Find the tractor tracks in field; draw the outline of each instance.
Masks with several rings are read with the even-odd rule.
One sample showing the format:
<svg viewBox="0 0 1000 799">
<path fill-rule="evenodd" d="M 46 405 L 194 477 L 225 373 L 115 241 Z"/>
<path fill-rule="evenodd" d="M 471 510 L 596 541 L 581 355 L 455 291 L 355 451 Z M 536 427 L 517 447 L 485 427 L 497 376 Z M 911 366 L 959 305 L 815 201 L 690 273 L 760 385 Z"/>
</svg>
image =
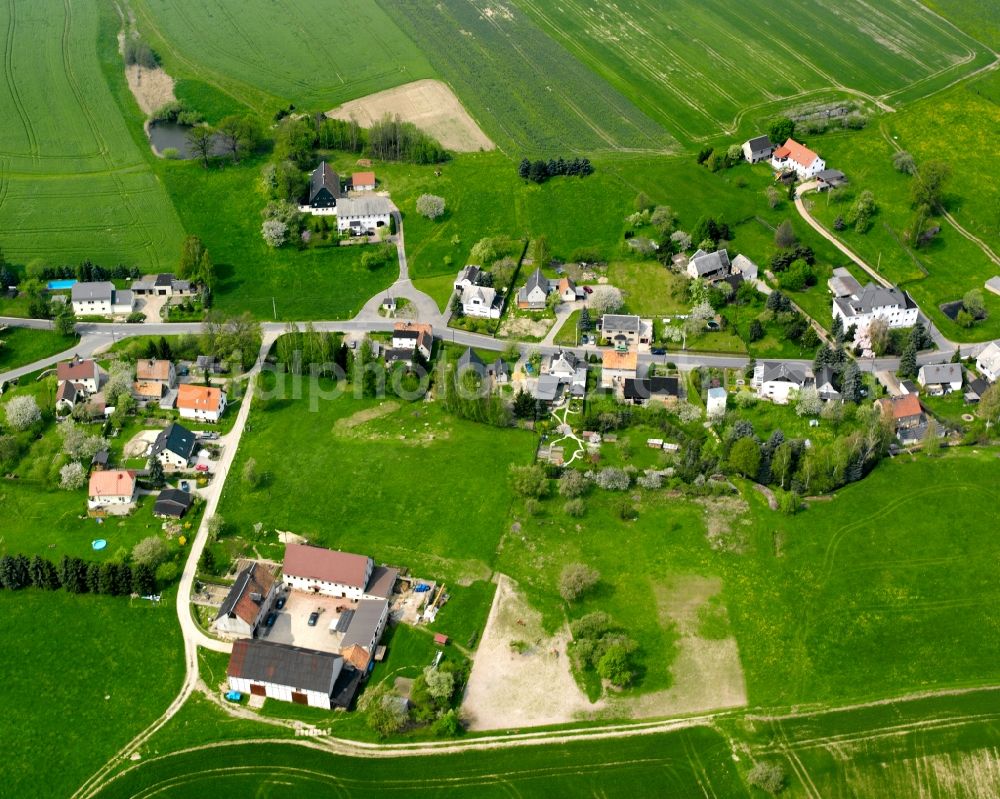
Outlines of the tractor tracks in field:
<svg viewBox="0 0 1000 799">
<path fill-rule="evenodd" d="M 14 105 L 15 111 L 19 119 L 29 147 L 29 154 L 33 161 L 39 161 L 39 148 L 37 137 L 22 99 L 13 73 L 14 47 L 16 28 L 16 0 L 8 0 L 9 16 L 4 55 L 4 69 L 5 79 Z"/>
</svg>

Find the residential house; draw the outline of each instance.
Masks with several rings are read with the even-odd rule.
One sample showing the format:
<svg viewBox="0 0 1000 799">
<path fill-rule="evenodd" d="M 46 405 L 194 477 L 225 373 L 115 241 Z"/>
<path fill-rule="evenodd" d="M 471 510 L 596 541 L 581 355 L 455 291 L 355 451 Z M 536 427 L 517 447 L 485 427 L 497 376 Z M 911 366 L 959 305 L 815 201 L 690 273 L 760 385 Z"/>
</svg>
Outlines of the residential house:
<svg viewBox="0 0 1000 799">
<path fill-rule="evenodd" d="M 473 265 L 466 265 L 458 274 L 454 283 L 454 291 L 460 294 L 469 288 L 478 285 L 483 271 L 479 266 Z"/>
<path fill-rule="evenodd" d="M 211 625 L 211 629 L 219 634 L 242 638 L 250 638 L 255 636 L 259 626 L 271 610 L 280 584 L 271 570 L 256 562 L 252 562 L 241 570 L 228 593 Z"/>
<path fill-rule="evenodd" d="M 187 384 L 180 384 L 177 393 L 176 406 L 182 418 L 203 422 L 217 423 L 226 408 L 226 395 L 220 388 Z"/>
<path fill-rule="evenodd" d="M 779 362 L 763 362 L 757 364 L 751 382 L 751 386 L 756 389 L 759 397 L 780 404 L 787 404 L 795 393 L 802 389 L 807 381 L 806 371 L 801 367 Z"/>
<path fill-rule="evenodd" d="M 92 510 L 116 507 L 129 507 L 136 503 L 137 489 L 136 472 L 127 470 L 104 470 L 93 472 L 90 476 L 88 492 L 88 509 Z"/>
<path fill-rule="evenodd" d="M 59 385 L 69 382 L 75 385 L 76 389 L 87 395 L 98 393 L 104 378 L 104 373 L 94 359 L 84 359 L 76 358 L 68 362 L 62 362 L 57 365 L 57 380 Z"/>
<path fill-rule="evenodd" d="M 227 672 L 229 688 L 242 693 L 332 710 L 338 680 L 345 671 L 344 659 L 338 654 L 323 652 L 257 639 L 240 639 L 234 642 Z"/>
<path fill-rule="evenodd" d="M 858 296 L 862 295 L 862 287 L 846 268 L 842 267 L 838 267 L 833 269 L 832 277 L 827 282 L 829 290 L 836 298 Z"/>
<path fill-rule="evenodd" d="M 667 406 L 675 404 L 679 397 L 679 378 L 658 376 L 646 378 L 626 378 L 623 387 L 623 398 L 626 402 L 636 405 L 659 404 Z"/>
<path fill-rule="evenodd" d="M 150 457 L 156 459 L 167 469 L 187 469 L 192 458 L 196 444 L 196 436 L 191 431 L 177 423 L 172 423 L 160 432 L 153 444 Z"/>
<path fill-rule="evenodd" d="M 757 265 L 743 254 L 737 254 L 731 264 L 731 270 L 732 274 L 741 276 L 745 281 L 753 281 L 757 279 L 759 270 Z"/>
<path fill-rule="evenodd" d="M 823 365 L 815 374 L 815 387 L 821 400 L 841 400 L 841 393 L 836 389 L 834 378 L 834 371 L 832 367 L 828 365 Z"/>
<path fill-rule="evenodd" d="M 742 150 L 745 159 L 750 163 L 756 163 L 768 160 L 772 155 L 774 151 L 774 146 L 767 135 L 754 137 L 743 143 Z"/>
<path fill-rule="evenodd" d="M 490 287 L 472 286 L 463 290 L 461 297 L 463 315 L 476 318 L 499 319 L 503 302 L 502 297 L 497 294 L 496 290 Z"/>
<path fill-rule="evenodd" d="M 370 557 L 301 544 L 287 544 L 283 567 L 284 581 L 290 588 L 315 593 L 354 600 L 362 599 L 375 567 Z"/>
<path fill-rule="evenodd" d="M 990 342 L 979 354 L 976 360 L 976 366 L 979 372 L 990 382 L 996 382 L 1000 375 L 1000 346 L 995 342 Z"/>
<path fill-rule="evenodd" d="M 713 281 L 723 279 L 731 274 L 731 265 L 727 250 L 723 249 L 709 253 L 699 249 L 689 260 L 687 267 L 687 273 L 689 277 Z"/>
<path fill-rule="evenodd" d="M 429 361 L 433 347 L 433 326 L 427 323 L 401 322 L 394 326 L 392 341 L 392 349 L 408 350 L 412 353 L 418 351 L 425 361 Z"/>
<path fill-rule="evenodd" d="M 165 384 L 153 381 L 136 381 L 133 385 L 132 394 L 138 401 L 147 402 L 153 401 L 157 402 L 161 400 L 166 392 Z"/>
<path fill-rule="evenodd" d="M 91 471 L 101 471 L 107 469 L 110 457 L 108 449 L 102 449 L 93 455 L 90 466 Z"/>
<path fill-rule="evenodd" d="M 374 599 L 361 599 L 354 610 L 340 644 L 340 648 L 342 652 L 354 646 L 358 646 L 373 654 L 384 630 L 388 619 L 389 603 L 387 598 L 376 598 Z"/>
<path fill-rule="evenodd" d="M 311 174 L 310 178 L 309 201 L 309 206 L 314 209 L 326 209 L 335 208 L 341 196 L 340 180 L 339 175 L 330 168 L 324 160 Z"/>
<path fill-rule="evenodd" d="M 471 370 L 481 377 L 484 377 L 486 373 L 486 366 L 479 356 L 475 353 L 471 347 L 468 347 L 459 357 L 456 364 L 456 373 L 461 377 L 467 370 Z"/>
<path fill-rule="evenodd" d="M 112 315 L 130 315 L 135 309 L 136 302 L 134 294 L 131 290 L 114 290 L 112 299 L 111 310 Z"/>
<path fill-rule="evenodd" d="M 797 176 L 801 179 L 812 177 L 826 169 L 825 161 L 810 149 L 790 138 L 774 151 L 771 158 L 771 164 L 774 169 L 780 172 L 794 171 Z"/>
<path fill-rule="evenodd" d="M 172 488 L 161 490 L 154 504 L 153 515 L 158 517 L 178 519 L 182 518 L 193 504 L 193 495 L 189 492 Z"/>
<path fill-rule="evenodd" d="M 911 380 L 908 379 L 902 380 L 898 382 L 899 390 L 898 396 L 909 394 L 913 394 L 919 396 L 919 386 Z"/>
<path fill-rule="evenodd" d="M 875 405 L 880 408 L 882 412 L 891 416 L 898 435 L 902 437 L 908 437 L 902 435 L 903 432 L 917 430 L 925 424 L 926 420 L 922 406 L 917 396 L 912 394 L 890 399 L 883 398 L 876 401 Z"/>
<path fill-rule="evenodd" d="M 818 191 L 824 191 L 843 186 L 847 183 L 846 177 L 844 173 L 838 170 L 830 169 L 825 169 L 815 174 Z"/>
<path fill-rule="evenodd" d="M 68 412 L 72 410 L 78 400 L 85 398 L 86 394 L 77 384 L 67 380 L 58 383 L 55 400 L 55 407 L 57 411 L 62 410 Z"/>
<path fill-rule="evenodd" d="M 108 281 L 100 282 L 76 282 L 71 289 L 71 300 L 74 314 L 78 316 L 94 315 L 99 316 L 106 316 L 112 314 L 112 307 L 114 300 L 115 289 L 114 284 Z"/>
<path fill-rule="evenodd" d="M 172 361 L 164 359 L 139 359 L 136 364 L 136 381 L 157 382 L 162 384 L 167 388 L 173 388 L 177 386 L 176 370 Z"/>
<path fill-rule="evenodd" d="M 374 191 L 376 187 L 376 179 L 374 171 L 365 171 L 353 173 L 351 179 L 351 189 L 354 191 Z"/>
<path fill-rule="evenodd" d="M 542 274 L 541 269 L 536 269 L 531 275 L 526 283 L 518 292 L 517 303 L 518 308 L 530 310 L 544 310 L 548 296 L 552 288 L 548 279 Z"/>
<path fill-rule="evenodd" d="M 506 362 L 501 358 L 497 358 L 495 361 L 487 365 L 487 376 L 493 381 L 494 385 L 505 385 L 510 383 L 510 371 Z"/>
<path fill-rule="evenodd" d="M 986 380 L 980 377 L 976 377 L 970 381 L 966 389 L 965 398 L 966 402 L 971 403 L 975 403 L 981 400 L 983 395 L 990 387 L 990 383 Z"/>
<path fill-rule="evenodd" d="M 615 349 L 624 350 L 632 348 L 641 349 L 649 346 L 652 338 L 652 322 L 633 315 L 626 315 L 604 314 L 600 320 L 599 327 L 602 335 Z"/>
<path fill-rule="evenodd" d="M 917 382 L 927 390 L 928 394 L 935 395 L 941 395 L 961 390 L 963 385 L 963 369 L 961 363 L 936 363 L 921 366 L 918 373 Z"/>
<path fill-rule="evenodd" d="M 634 380 L 637 376 L 638 353 L 633 350 L 624 351 L 612 350 L 603 350 L 602 355 L 602 365 L 601 384 L 602 388 L 612 388 L 618 391 L 623 390 L 625 380 L 630 379 Z"/>
<path fill-rule="evenodd" d="M 375 233 L 377 229 L 390 226 L 391 206 L 387 198 L 379 196 L 364 196 L 366 197 L 344 198 L 339 200 L 336 209 L 338 232 L 348 232 L 354 235 L 363 235 Z"/>
<path fill-rule="evenodd" d="M 574 302 L 585 297 L 585 294 L 581 288 L 577 287 L 574 281 L 567 277 L 563 277 L 558 282 L 556 288 L 560 301 L 564 303 Z"/>
<path fill-rule="evenodd" d="M 191 282 L 186 280 L 179 280 L 171 273 L 160 273 L 156 275 L 147 275 L 133 281 L 130 288 L 136 296 L 157 296 L 168 297 L 179 295 L 191 294 L 193 290 Z"/>
<path fill-rule="evenodd" d="M 725 413 L 727 405 L 728 393 L 725 388 L 717 386 L 708 389 L 706 396 L 706 407 L 707 415 L 711 417 L 721 416 Z"/>
<path fill-rule="evenodd" d="M 865 330 L 876 319 L 883 319 L 890 328 L 912 327 L 916 323 L 919 309 L 907 292 L 894 287 L 887 288 L 869 282 L 859 293 L 846 296 L 838 296 L 833 299 L 832 309 L 834 317 L 840 317 L 845 329 L 855 324 L 858 330 Z"/>
<path fill-rule="evenodd" d="M 553 355 L 543 357 L 534 395 L 536 399 L 550 404 L 561 400 L 567 392 L 574 397 L 584 397 L 586 390 L 587 364 L 570 351 L 561 350 Z"/>
</svg>

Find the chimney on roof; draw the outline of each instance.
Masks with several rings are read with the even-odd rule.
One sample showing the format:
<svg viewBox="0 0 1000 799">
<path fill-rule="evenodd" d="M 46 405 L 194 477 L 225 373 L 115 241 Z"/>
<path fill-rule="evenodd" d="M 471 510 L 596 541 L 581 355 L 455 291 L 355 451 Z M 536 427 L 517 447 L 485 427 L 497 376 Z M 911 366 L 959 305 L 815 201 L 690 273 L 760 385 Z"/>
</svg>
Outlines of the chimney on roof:
<svg viewBox="0 0 1000 799">
<path fill-rule="evenodd" d="M 259 603 L 263 601 L 262 593 L 258 592 L 251 592 L 251 599 L 255 602 Z"/>
</svg>

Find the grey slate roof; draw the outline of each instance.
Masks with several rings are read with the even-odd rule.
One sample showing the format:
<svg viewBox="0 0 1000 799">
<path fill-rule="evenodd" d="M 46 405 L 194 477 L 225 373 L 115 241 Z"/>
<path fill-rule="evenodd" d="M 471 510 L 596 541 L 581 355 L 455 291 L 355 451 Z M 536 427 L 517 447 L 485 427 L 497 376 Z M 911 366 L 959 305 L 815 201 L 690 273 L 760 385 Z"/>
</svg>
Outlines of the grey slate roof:
<svg viewBox="0 0 1000 799">
<path fill-rule="evenodd" d="M 817 173 L 815 177 L 819 180 L 833 184 L 846 182 L 846 177 L 844 173 L 838 170 L 832 169 L 826 169 Z"/>
<path fill-rule="evenodd" d="M 542 273 L 541 269 L 539 267 L 530 275 L 524 287 L 525 293 L 526 294 L 536 288 L 540 288 L 547 293 L 549 289 L 549 281 Z"/>
<path fill-rule="evenodd" d="M 132 290 L 115 290 L 113 302 L 117 305 L 129 304 L 130 306 L 134 301 L 134 295 Z"/>
<path fill-rule="evenodd" d="M 634 315 L 624 315 L 606 314 L 602 316 L 601 325 L 602 332 L 606 335 L 609 330 L 615 331 L 632 332 L 639 333 L 641 326 L 640 316 Z"/>
<path fill-rule="evenodd" d="M 391 209 L 389 202 L 385 197 L 377 196 L 364 196 L 339 199 L 336 208 L 338 217 L 349 216 L 372 216 L 389 214 Z"/>
<path fill-rule="evenodd" d="M 731 267 L 730 261 L 727 250 L 723 249 L 710 253 L 697 253 L 691 259 L 690 264 L 694 265 L 696 272 L 699 277 L 706 274 L 714 274 L 719 272 L 728 273 Z"/>
<path fill-rule="evenodd" d="M 368 647 L 382 618 L 383 614 L 387 612 L 388 599 L 363 599 L 359 601 L 349 627 L 341 643 L 341 649 L 345 650 L 351 646 L 356 645 Z"/>
<path fill-rule="evenodd" d="M 340 182 L 339 177 L 324 160 L 312 173 L 310 177 L 310 190 L 309 197 L 311 202 L 320 190 L 325 188 L 331 193 L 334 198 L 340 198 Z"/>
<path fill-rule="evenodd" d="M 159 494 L 154 505 L 154 515 L 181 518 L 193 503 L 193 498 L 189 493 L 176 489 L 164 489 Z"/>
<path fill-rule="evenodd" d="M 113 283 L 106 281 L 100 282 L 78 282 L 73 285 L 71 291 L 71 301 L 111 301 L 114 293 L 114 287 Z"/>
<path fill-rule="evenodd" d="M 371 596 L 388 599 L 392 595 L 399 573 L 398 569 L 382 566 L 376 566 L 373 570 L 368 585 L 365 590 L 365 593 Z"/>
<path fill-rule="evenodd" d="M 485 364 L 470 346 L 462 353 L 457 362 L 457 370 L 460 372 L 468 368 L 472 367 L 478 374 L 485 374 Z"/>
<path fill-rule="evenodd" d="M 177 423 L 172 423 L 159 434 L 152 447 L 152 456 L 156 458 L 162 451 L 167 451 L 189 460 L 196 444 L 196 437 L 190 430 Z"/>
<path fill-rule="evenodd" d="M 990 386 L 989 382 L 982 378 L 977 377 L 968 384 L 968 392 L 980 398 Z"/>
<path fill-rule="evenodd" d="M 339 655 L 300 648 L 289 645 L 255 639 L 241 639 L 234 642 L 227 674 L 232 677 L 242 678 L 257 682 L 266 682 L 328 694 L 332 693 L 335 682 L 343 667 L 343 660 Z"/>
<path fill-rule="evenodd" d="M 750 147 L 752 153 L 757 153 L 774 150 L 774 146 L 767 135 L 753 137 L 747 141 Z"/>
<path fill-rule="evenodd" d="M 805 370 L 800 367 L 785 363 L 775 362 L 763 362 L 762 382 L 779 381 L 786 382 L 790 382 L 800 386 L 804 385 L 806 380 Z"/>
<path fill-rule="evenodd" d="M 460 282 L 467 279 L 473 284 L 477 284 L 482 271 L 480 267 L 476 265 L 466 265 L 460 272 L 455 282 Z"/>
<path fill-rule="evenodd" d="M 644 400 L 654 397 L 679 397 L 678 377 L 653 377 L 651 378 L 626 378 L 623 387 L 623 394 L 626 399 L 635 400 Z"/>
<path fill-rule="evenodd" d="M 273 578 L 267 580 L 266 586 L 260 581 L 258 576 L 263 568 L 258 562 L 253 562 L 241 570 L 227 595 L 223 601 L 215 618 L 218 619 L 233 613 L 237 604 L 244 595 L 256 593 L 266 595 L 273 584 Z M 243 619 L 251 624 L 254 619 Z"/>
<path fill-rule="evenodd" d="M 543 375 L 538 378 L 536 388 L 535 395 L 536 399 L 549 402 L 555 400 L 563 384 L 559 378 L 553 375 Z"/>
<path fill-rule="evenodd" d="M 963 371 L 961 363 L 952 363 L 927 364 L 920 368 L 920 372 L 923 377 L 924 384 L 940 384 L 958 382 L 963 379 Z"/>
<path fill-rule="evenodd" d="M 910 308 L 914 306 L 913 301 L 906 292 L 894 287 L 887 288 L 869 282 L 862 290 L 860 294 L 849 297 L 838 298 L 836 302 L 844 310 L 846 315 L 870 314 L 875 308 L 888 307 Z"/>
</svg>

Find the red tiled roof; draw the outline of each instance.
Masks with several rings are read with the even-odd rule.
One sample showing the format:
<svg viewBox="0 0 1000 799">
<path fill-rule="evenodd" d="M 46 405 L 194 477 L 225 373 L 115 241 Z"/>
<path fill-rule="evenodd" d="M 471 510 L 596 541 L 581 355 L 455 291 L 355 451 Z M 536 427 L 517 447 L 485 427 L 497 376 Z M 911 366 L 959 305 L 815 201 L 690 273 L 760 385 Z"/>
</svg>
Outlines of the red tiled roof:
<svg viewBox="0 0 1000 799">
<path fill-rule="evenodd" d="M 57 366 L 57 378 L 59 381 L 70 380 L 76 381 L 86 379 L 93 379 L 97 374 L 97 366 L 95 361 L 90 359 L 59 363 Z"/>
<path fill-rule="evenodd" d="M 140 382 L 150 380 L 165 381 L 169 379 L 169 374 L 171 361 L 165 360 L 140 359 L 136 365 L 136 380 Z"/>
<path fill-rule="evenodd" d="M 913 394 L 908 394 L 893 400 L 892 406 L 893 416 L 895 420 L 916 416 L 922 413 L 922 407 L 917 396 Z"/>
<path fill-rule="evenodd" d="M 136 481 L 135 472 L 124 470 L 110 470 L 91 473 L 89 487 L 89 497 L 109 497 L 130 496 L 134 494 Z"/>
<path fill-rule="evenodd" d="M 183 384 L 179 387 L 176 405 L 177 409 L 190 409 L 195 410 L 218 411 L 220 406 L 222 393 L 219 388 L 193 385 L 189 384 Z"/>
<path fill-rule="evenodd" d="M 602 368 L 622 370 L 635 370 L 637 367 L 637 354 L 635 351 L 621 352 L 611 350 L 605 350 L 602 354 Z"/>
<path fill-rule="evenodd" d="M 352 174 L 352 187 L 363 186 L 373 186 L 377 183 L 374 171 L 365 171 L 363 172 L 357 172 Z"/>
<path fill-rule="evenodd" d="M 284 575 L 311 579 L 365 589 L 367 582 L 370 559 L 366 556 L 299 544 L 287 544 L 283 567 Z"/>
<path fill-rule="evenodd" d="M 773 157 L 777 159 L 789 158 L 804 167 L 808 167 L 818 158 L 817 154 L 803 145 L 790 138 L 786 142 L 773 153 Z"/>
</svg>

